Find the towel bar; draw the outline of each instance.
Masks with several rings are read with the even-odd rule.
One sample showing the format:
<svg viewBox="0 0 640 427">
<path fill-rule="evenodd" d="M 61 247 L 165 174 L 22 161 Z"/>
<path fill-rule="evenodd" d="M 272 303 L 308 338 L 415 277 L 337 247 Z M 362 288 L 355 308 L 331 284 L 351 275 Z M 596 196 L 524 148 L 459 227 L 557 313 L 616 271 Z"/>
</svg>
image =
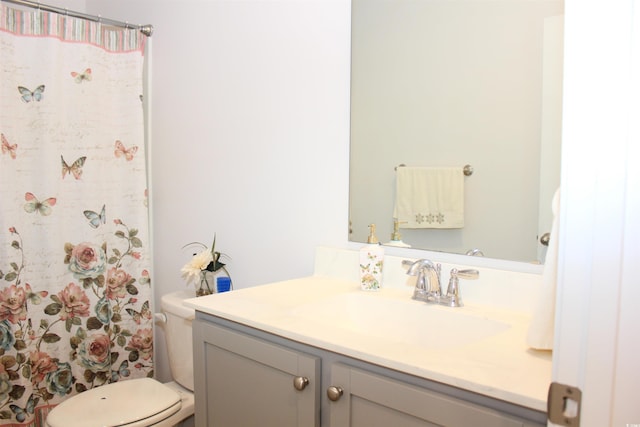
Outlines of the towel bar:
<svg viewBox="0 0 640 427">
<path fill-rule="evenodd" d="M 473 174 L 474 170 L 472 166 L 467 164 L 463 168 L 463 172 L 465 176 L 470 176 Z M 400 164 L 393 169 L 396 170 L 397 170 L 398 167 L 404 167 L 407 165 L 403 164 Z"/>
</svg>

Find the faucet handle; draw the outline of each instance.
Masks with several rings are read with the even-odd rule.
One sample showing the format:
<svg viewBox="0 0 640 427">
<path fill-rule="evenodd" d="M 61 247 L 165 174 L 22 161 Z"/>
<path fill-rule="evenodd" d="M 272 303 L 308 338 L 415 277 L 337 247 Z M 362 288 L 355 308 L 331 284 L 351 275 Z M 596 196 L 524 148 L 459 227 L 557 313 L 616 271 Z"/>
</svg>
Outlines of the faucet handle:
<svg viewBox="0 0 640 427">
<path fill-rule="evenodd" d="M 459 278 L 468 279 L 478 279 L 479 277 L 479 271 L 474 269 L 466 269 L 464 270 L 457 270 L 457 275 Z M 457 269 L 453 269 L 451 273 L 453 274 L 453 270 Z"/>
<path fill-rule="evenodd" d="M 457 270 L 456 268 L 453 268 L 450 273 L 450 278 L 447 290 L 446 297 L 451 299 L 449 305 L 453 307 L 463 307 L 462 299 L 459 292 L 459 278 L 468 279 L 479 279 L 479 271 L 474 269 Z"/>
<path fill-rule="evenodd" d="M 403 260 L 401 264 L 402 264 L 403 267 L 409 267 L 414 264 L 415 261 L 411 260 L 410 260 L 404 259 L 406 260 Z"/>
</svg>

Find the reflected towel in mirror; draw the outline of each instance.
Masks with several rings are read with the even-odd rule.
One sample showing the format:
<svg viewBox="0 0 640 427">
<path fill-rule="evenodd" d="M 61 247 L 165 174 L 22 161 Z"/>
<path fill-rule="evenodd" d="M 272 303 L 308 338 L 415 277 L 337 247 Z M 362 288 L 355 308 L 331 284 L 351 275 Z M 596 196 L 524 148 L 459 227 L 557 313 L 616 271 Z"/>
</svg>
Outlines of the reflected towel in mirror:
<svg viewBox="0 0 640 427">
<path fill-rule="evenodd" d="M 401 224 L 401 228 L 464 228 L 464 179 L 462 167 L 398 167 L 396 171 L 396 199 L 394 209 L 394 217 Z"/>
</svg>

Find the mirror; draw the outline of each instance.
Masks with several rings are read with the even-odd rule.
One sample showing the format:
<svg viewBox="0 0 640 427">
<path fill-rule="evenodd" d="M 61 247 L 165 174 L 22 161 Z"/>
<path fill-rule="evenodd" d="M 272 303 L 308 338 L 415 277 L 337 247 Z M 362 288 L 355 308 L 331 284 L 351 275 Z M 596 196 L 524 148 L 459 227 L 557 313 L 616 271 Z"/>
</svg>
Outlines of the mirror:
<svg viewBox="0 0 640 427">
<path fill-rule="evenodd" d="M 422 167 L 471 166 L 474 174 L 464 177 L 464 227 L 455 229 L 400 229 L 402 241 L 416 248 L 464 254 L 473 249 L 479 249 L 486 257 L 531 263 L 542 262 L 546 251 L 539 238 L 552 228 L 551 199 L 560 182 L 560 155 L 562 87 L 563 1 L 499 0 L 352 0 L 351 139 L 350 168 L 349 241 L 366 242 L 369 224 L 376 224 L 377 236 L 382 243 L 389 242 L 393 228 L 396 166 L 402 165 Z"/>
</svg>

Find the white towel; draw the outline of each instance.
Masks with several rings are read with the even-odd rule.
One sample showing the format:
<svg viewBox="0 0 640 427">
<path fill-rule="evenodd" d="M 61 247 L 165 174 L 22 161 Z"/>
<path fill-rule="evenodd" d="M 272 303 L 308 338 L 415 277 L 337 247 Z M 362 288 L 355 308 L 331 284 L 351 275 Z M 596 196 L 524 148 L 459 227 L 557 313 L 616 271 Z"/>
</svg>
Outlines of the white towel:
<svg viewBox="0 0 640 427">
<path fill-rule="evenodd" d="M 554 339 L 555 313 L 557 273 L 558 237 L 558 221 L 560 190 L 558 189 L 554 195 L 552 203 L 552 211 L 554 216 L 550 236 L 549 244 L 546 255 L 542 279 L 542 288 L 529 328 L 527 336 L 527 345 L 534 349 L 543 350 L 552 350 Z"/>
<path fill-rule="evenodd" d="M 462 167 L 448 167 L 444 168 L 426 167 L 397 167 L 396 172 L 396 201 L 394 209 L 394 216 L 398 221 L 402 228 L 464 228 L 464 179 Z"/>
</svg>

